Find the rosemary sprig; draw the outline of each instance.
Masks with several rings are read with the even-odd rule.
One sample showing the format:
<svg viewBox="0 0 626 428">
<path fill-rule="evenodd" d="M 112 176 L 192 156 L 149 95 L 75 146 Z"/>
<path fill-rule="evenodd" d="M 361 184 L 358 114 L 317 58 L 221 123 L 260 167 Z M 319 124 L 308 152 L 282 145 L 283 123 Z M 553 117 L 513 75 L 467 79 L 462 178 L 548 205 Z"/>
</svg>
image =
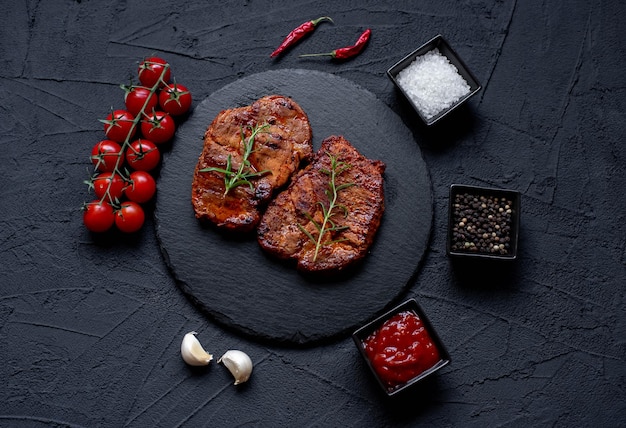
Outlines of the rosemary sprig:
<svg viewBox="0 0 626 428">
<path fill-rule="evenodd" d="M 236 172 L 232 171 L 232 162 L 231 155 L 228 155 L 227 162 L 225 168 L 214 167 L 210 167 L 199 170 L 199 172 L 218 172 L 224 174 L 224 180 L 225 188 L 224 197 L 233 189 L 241 185 L 247 185 L 252 189 L 253 185 L 249 180 L 256 177 L 261 176 L 271 171 L 270 170 L 256 171 L 249 161 L 249 156 L 254 150 L 254 141 L 257 134 L 266 130 L 270 125 L 266 123 L 260 126 L 248 127 L 251 131 L 251 135 L 246 140 L 243 126 L 241 129 L 241 138 L 244 149 L 243 158 Z"/>
<path fill-rule="evenodd" d="M 319 170 L 329 177 L 329 182 L 325 193 L 328 199 L 328 207 L 322 201 L 318 201 L 323 215 L 322 223 L 317 222 L 310 213 L 303 213 L 315 227 L 317 231 L 317 238 L 300 224 L 298 224 L 299 229 L 315 244 L 315 250 L 313 260 L 315 262 L 322 247 L 334 243 L 344 241 L 345 238 L 323 241 L 323 237 L 328 233 L 337 232 L 350 228 L 347 226 L 339 226 L 333 221 L 332 217 L 340 212 L 345 219 L 348 215 L 348 208 L 344 205 L 338 203 L 338 193 L 342 190 L 354 185 L 354 183 L 345 183 L 337 185 L 336 178 L 345 171 L 351 168 L 350 164 L 339 160 L 336 156 L 328 152 L 326 152 L 331 162 L 330 170 L 324 169 Z"/>
</svg>

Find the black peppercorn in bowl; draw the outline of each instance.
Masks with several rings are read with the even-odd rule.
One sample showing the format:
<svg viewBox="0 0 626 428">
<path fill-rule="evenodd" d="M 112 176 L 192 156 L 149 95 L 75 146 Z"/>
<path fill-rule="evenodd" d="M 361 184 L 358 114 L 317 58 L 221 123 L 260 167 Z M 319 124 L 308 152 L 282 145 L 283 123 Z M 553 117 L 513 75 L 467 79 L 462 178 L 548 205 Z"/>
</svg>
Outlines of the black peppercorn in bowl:
<svg viewBox="0 0 626 428">
<path fill-rule="evenodd" d="M 449 210 L 447 244 L 447 255 L 454 258 L 478 258 L 498 260 L 514 260 L 517 256 L 521 198 L 519 191 L 464 185 L 454 184 L 450 186 L 449 199 Z"/>
<path fill-rule="evenodd" d="M 359 351 L 377 382 L 388 397 L 394 396 L 412 387 L 422 380 L 430 376 L 445 366 L 450 362 L 450 355 L 420 306 L 415 299 L 409 299 L 355 331 L 352 337 Z"/>
<path fill-rule="evenodd" d="M 481 85 L 474 75 L 456 52 L 440 34 L 433 38 L 400 60 L 387 70 L 388 76 L 416 111 L 424 123 L 428 126 L 435 124 L 458 108 L 481 89 Z"/>
</svg>

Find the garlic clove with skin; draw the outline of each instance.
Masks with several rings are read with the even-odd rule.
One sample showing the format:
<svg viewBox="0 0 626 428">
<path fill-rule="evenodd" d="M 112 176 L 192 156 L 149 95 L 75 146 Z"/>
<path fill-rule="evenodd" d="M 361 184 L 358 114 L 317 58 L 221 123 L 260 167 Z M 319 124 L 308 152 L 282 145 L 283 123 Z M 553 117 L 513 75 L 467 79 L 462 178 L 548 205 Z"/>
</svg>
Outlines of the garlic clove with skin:
<svg viewBox="0 0 626 428">
<path fill-rule="evenodd" d="M 181 355 L 183 359 L 188 365 L 195 366 L 204 366 L 208 365 L 214 356 L 206 352 L 196 337 L 197 333 L 193 331 L 185 335 L 181 344 Z"/>
<path fill-rule="evenodd" d="M 233 376 L 235 380 L 234 385 L 237 385 L 245 382 L 249 379 L 252 372 L 253 366 L 252 360 L 250 358 L 246 353 L 238 350 L 229 350 L 216 362 L 222 363 L 226 366 Z"/>
</svg>

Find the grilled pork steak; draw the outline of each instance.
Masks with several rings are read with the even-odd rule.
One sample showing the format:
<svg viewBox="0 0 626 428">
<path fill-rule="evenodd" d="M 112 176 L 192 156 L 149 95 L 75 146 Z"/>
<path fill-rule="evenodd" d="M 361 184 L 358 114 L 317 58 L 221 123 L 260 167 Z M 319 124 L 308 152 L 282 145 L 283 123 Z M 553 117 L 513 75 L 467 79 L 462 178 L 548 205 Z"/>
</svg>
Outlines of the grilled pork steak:
<svg viewBox="0 0 626 428">
<path fill-rule="evenodd" d="M 248 106 L 221 111 L 210 125 L 204 135 L 204 146 L 195 169 L 192 187 L 192 202 L 197 219 L 206 219 L 225 229 L 245 232 L 253 230 L 260 220 L 260 211 L 272 196 L 275 190 L 286 184 L 292 175 L 299 167 L 302 160 L 307 159 L 312 155 L 312 134 L 308 117 L 298 104 L 288 97 L 273 95 L 262 98 Z M 252 150 L 247 158 L 249 165 L 244 163 L 241 172 L 247 180 L 226 191 L 225 176 L 233 176 L 238 172 L 244 161 L 245 144 L 253 142 Z M 206 171 L 207 167 L 220 169 Z M 231 175 L 223 171 L 232 171 Z"/>
<path fill-rule="evenodd" d="M 386 165 L 380 161 L 366 159 L 342 136 L 331 136 L 324 141 L 310 164 L 296 174 L 288 188 L 279 194 L 268 206 L 257 229 L 258 241 L 263 249 L 282 259 L 296 259 L 298 269 L 307 272 L 331 272 L 340 270 L 364 257 L 373 240 L 381 221 L 384 209 L 383 175 Z M 337 174 L 334 181 L 337 199 L 333 206 L 334 193 L 331 186 L 331 174 L 334 169 Z M 328 214 L 327 221 L 324 226 L 325 210 Z M 320 227 L 324 232 L 320 240 Z M 331 162 L 335 158 L 335 169 Z"/>
</svg>

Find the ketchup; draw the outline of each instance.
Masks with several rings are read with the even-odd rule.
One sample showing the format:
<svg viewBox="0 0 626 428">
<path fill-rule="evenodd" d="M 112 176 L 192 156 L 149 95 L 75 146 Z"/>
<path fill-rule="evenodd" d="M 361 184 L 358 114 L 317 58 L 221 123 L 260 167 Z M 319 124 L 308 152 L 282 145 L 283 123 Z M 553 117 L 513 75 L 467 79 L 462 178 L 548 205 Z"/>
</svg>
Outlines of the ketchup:
<svg viewBox="0 0 626 428">
<path fill-rule="evenodd" d="M 365 351 L 375 371 L 386 386 L 391 389 L 406 383 L 420 374 L 436 365 L 440 360 L 439 351 L 419 317 L 411 311 L 405 311 L 397 314 L 383 323 L 381 327 L 368 336 L 364 343 Z"/>
</svg>

